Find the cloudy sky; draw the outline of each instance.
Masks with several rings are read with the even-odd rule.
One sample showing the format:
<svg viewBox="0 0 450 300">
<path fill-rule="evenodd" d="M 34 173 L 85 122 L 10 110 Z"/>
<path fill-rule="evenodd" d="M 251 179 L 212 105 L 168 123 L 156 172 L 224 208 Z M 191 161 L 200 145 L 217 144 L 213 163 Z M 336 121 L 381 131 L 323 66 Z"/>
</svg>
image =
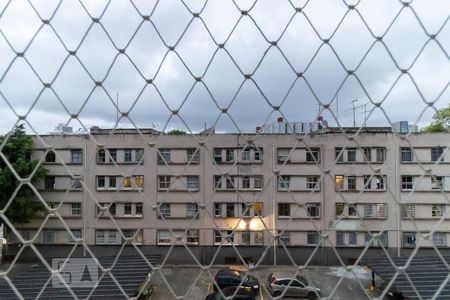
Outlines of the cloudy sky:
<svg viewBox="0 0 450 300">
<path fill-rule="evenodd" d="M 23 0 L 0 1 L 0 132 L 8 131 L 18 119 L 9 105 L 20 115 L 27 115 L 27 119 L 38 132 L 46 133 L 62 122 L 77 128 L 82 127 L 77 120 L 71 120 L 69 113 L 77 116 L 85 126 L 113 127 L 118 113 L 114 105 L 118 94 L 120 108 L 133 122 L 123 117 L 118 127 L 144 127 L 189 129 L 195 132 L 214 123 L 219 131 L 253 131 L 257 125 L 274 122 L 280 114 L 272 108 L 276 105 L 289 122 L 313 121 L 320 112 L 331 125 L 351 126 L 353 122 L 352 101 L 357 98 L 355 115 L 357 126 L 363 123 L 366 109 L 367 124 L 384 126 L 391 122 L 405 120 L 423 126 L 429 122 L 434 112 L 424 101 L 434 102 L 436 108 L 447 106 L 450 101 L 449 81 L 450 77 L 450 1 L 414 0 L 408 7 L 396 0 L 298 1 L 263 0 L 255 1 L 194 0 L 134 1 L 29 0 L 34 6 Z M 345 4 L 356 4 L 356 10 L 350 10 Z M 17 57 L 15 52 L 25 52 L 25 58 Z M 355 76 L 347 74 L 347 70 L 354 70 Z M 50 19 L 50 25 L 44 24 L 42 20 Z M 380 108 L 374 108 L 373 103 L 380 103 Z M 172 115 L 171 110 L 177 110 L 179 115 Z M 69 55 L 69 51 L 76 51 L 76 56 Z M 100 22 L 96 24 L 91 18 L 98 18 Z M 50 88 L 45 88 L 43 83 L 50 83 Z M 96 86 L 95 81 L 102 82 L 102 86 Z M 252 74 L 247 80 L 243 74 Z M 192 15 L 199 12 L 199 19 Z M 429 35 L 437 35 L 431 41 Z M 409 70 L 403 75 L 401 69 Z"/>
</svg>

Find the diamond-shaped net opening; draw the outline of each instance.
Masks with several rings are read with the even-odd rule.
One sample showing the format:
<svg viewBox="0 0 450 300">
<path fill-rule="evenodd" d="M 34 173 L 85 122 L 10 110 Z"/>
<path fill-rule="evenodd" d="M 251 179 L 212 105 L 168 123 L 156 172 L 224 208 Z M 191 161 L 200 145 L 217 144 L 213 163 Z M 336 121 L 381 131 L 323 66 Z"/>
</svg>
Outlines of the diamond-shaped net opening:
<svg viewBox="0 0 450 300">
<path fill-rule="evenodd" d="M 0 113 L 2 117 L 0 148 L 0 216 L 4 235 L 0 276 L 0 298 L 116 298 L 199 299 L 214 291 L 226 297 L 253 292 L 261 299 L 294 296 L 329 299 L 389 297 L 398 290 L 412 299 L 449 299 L 448 229 L 450 134 L 419 132 L 434 116 L 443 117 L 448 132 L 448 113 L 438 110 L 449 104 L 449 2 L 407 1 L 195 1 L 43 1 L 17 0 L 0 2 Z M 244 287 L 240 289 L 221 289 L 228 285 Z"/>
</svg>

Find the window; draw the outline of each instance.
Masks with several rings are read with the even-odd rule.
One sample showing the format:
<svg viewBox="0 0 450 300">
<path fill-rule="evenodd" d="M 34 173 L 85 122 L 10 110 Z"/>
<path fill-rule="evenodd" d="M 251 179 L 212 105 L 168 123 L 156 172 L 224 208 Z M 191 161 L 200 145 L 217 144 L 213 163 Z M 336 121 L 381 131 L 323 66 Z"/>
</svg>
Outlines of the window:
<svg viewBox="0 0 450 300">
<path fill-rule="evenodd" d="M 356 217 L 357 215 L 356 207 L 353 205 L 349 205 L 348 208 L 348 216 L 351 217 Z"/>
<path fill-rule="evenodd" d="M 225 158 L 226 162 L 233 162 L 234 160 L 234 149 L 226 149 L 225 152 L 226 153 Z"/>
<path fill-rule="evenodd" d="M 242 152 L 242 161 L 250 161 L 250 149 L 244 149 Z"/>
<path fill-rule="evenodd" d="M 214 242 L 215 244 L 219 244 L 230 245 L 230 244 L 234 243 L 234 232 L 231 230 L 224 231 L 214 230 Z"/>
<path fill-rule="evenodd" d="M 340 175 L 336 175 L 335 178 L 335 182 L 336 190 L 343 190 L 344 188 L 344 176 Z"/>
<path fill-rule="evenodd" d="M 369 162 L 371 161 L 371 148 L 363 148 L 363 157 L 364 161 Z"/>
<path fill-rule="evenodd" d="M 248 176 L 243 176 L 242 179 L 242 189 L 250 189 L 250 177 Z"/>
<path fill-rule="evenodd" d="M 108 150 L 109 152 L 110 158 L 110 162 L 116 162 L 117 160 L 117 149 L 110 149 Z"/>
<path fill-rule="evenodd" d="M 318 185 L 319 177 L 317 176 L 308 176 L 306 179 L 306 188 L 309 190 L 318 190 L 319 188 L 319 183 Z"/>
<path fill-rule="evenodd" d="M 198 211 L 198 207 L 197 203 L 188 203 L 186 209 L 186 216 L 191 218 L 195 217 Z"/>
<path fill-rule="evenodd" d="M 132 150 L 130 149 L 124 149 L 124 162 L 132 162 Z"/>
<path fill-rule="evenodd" d="M 343 153 L 342 148 L 335 148 L 335 158 L 337 162 L 343 162 Z"/>
<path fill-rule="evenodd" d="M 290 186 L 290 176 L 284 175 L 280 175 L 278 178 L 278 186 L 279 190 L 288 190 Z"/>
<path fill-rule="evenodd" d="M 136 203 L 135 206 L 135 214 L 138 216 L 142 216 L 143 214 L 143 203 Z"/>
<path fill-rule="evenodd" d="M 319 163 L 319 149 L 317 148 L 309 148 L 311 149 L 307 149 L 306 154 L 306 161 L 308 162 L 312 162 Z"/>
<path fill-rule="evenodd" d="M 385 176 L 377 175 L 375 177 L 376 189 L 379 190 L 385 190 Z"/>
<path fill-rule="evenodd" d="M 366 232 L 364 237 L 365 241 L 365 245 L 368 245 L 369 243 L 369 247 L 380 247 L 382 246 L 387 247 L 388 245 L 388 235 L 386 231 L 379 233 L 378 239 L 375 239 L 375 237 L 371 237 L 375 234 L 377 234 L 374 232 L 372 232 L 372 236 L 370 233 Z"/>
<path fill-rule="evenodd" d="M 263 232 L 259 231 L 260 232 L 253 232 L 254 234 L 254 244 L 257 245 L 262 245 L 263 243 Z"/>
<path fill-rule="evenodd" d="M 336 217 L 338 217 L 344 214 L 344 212 L 345 204 L 343 203 L 336 203 L 335 205 L 335 209 Z"/>
<path fill-rule="evenodd" d="M 352 162 L 356 161 L 356 148 L 348 148 L 347 151 L 347 160 L 348 162 Z"/>
<path fill-rule="evenodd" d="M 263 151 L 262 153 L 263 150 L 261 149 L 255 149 L 254 152 L 254 160 L 257 161 L 261 161 L 262 159 L 262 155 Z"/>
<path fill-rule="evenodd" d="M 385 156 L 386 152 L 385 148 L 376 148 L 376 160 L 377 162 L 381 162 L 385 161 Z"/>
<path fill-rule="evenodd" d="M 222 149 L 218 148 L 214 148 L 214 161 L 217 163 L 221 163 L 222 161 Z"/>
<path fill-rule="evenodd" d="M 144 150 L 142 149 L 136 149 L 135 152 L 135 162 L 140 163 L 138 162 L 143 163 L 143 156 Z"/>
<path fill-rule="evenodd" d="M 50 190 L 56 189 L 55 188 L 55 176 L 46 176 L 45 179 L 45 189 Z"/>
<path fill-rule="evenodd" d="M 186 177 L 187 185 L 188 190 L 198 190 L 199 188 L 199 177 L 197 176 L 188 176 Z"/>
<path fill-rule="evenodd" d="M 191 229 L 187 231 L 187 235 L 186 240 L 188 244 L 194 245 L 198 245 L 199 243 L 199 230 L 195 230 Z"/>
<path fill-rule="evenodd" d="M 122 232 L 124 236 L 123 243 L 135 244 L 142 245 L 143 240 L 142 231 L 143 230 L 136 231 L 138 230 L 122 230 Z"/>
<path fill-rule="evenodd" d="M 111 216 L 116 216 L 116 203 L 111 203 L 109 207 L 109 212 Z"/>
<path fill-rule="evenodd" d="M 382 203 L 374 204 L 370 203 L 368 204 L 364 204 L 364 218 L 374 218 L 383 219 L 387 218 L 387 205 L 386 203 Z"/>
<path fill-rule="evenodd" d="M 412 161 L 412 149 L 410 148 L 402 147 L 401 150 L 401 161 L 404 162 L 408 162 Z"/>
<path fill-rule="evenodd" d="M 446 207 L 445 206 L 444 204 L 433 204 L 432 207 L 432 217 L 440 217 L 444 216 Z"/>
<path fill-rule="evenodd" d="M 234 203 L 226 203 L 226 217 L 234 217 L 235 215 Z"/>
<path fill-rule="evenodd" d="M 116 176 L 109 176 L 109 188 L 114 189 L 116 188 L 117 184 L 117 180 Z"/>
<path fill-rule="evenodd" d="M 144 176 L 142 175 L 136 175 L 135 178 L 135 184 L 137 188 L 142 188 L 144 183 Z"/>
<path fill-rule="evenodd" d="M 349 232 L 348 235 L 349 239 L 348 244 L 353 246 L 357 245 L 357 232 Z"/>
<path fill-rule="evenodd" d="M 307 232 L 307 244 L 310 245 L 317 245 L 319 242 L 319 236 L 318 232 Z"/>
<path fill-rule="evenodd" d="M 97 176 L 97 188 L 104 188 L 105 186 L 105 176 Z"/>
<path fill-rule="evenodd" d="M 364 181 L 364 190 L 371 190 L 371 179 L 372 179 L 370 175 L 364 175 L 363 179 Z"/>
<path fill-rule="evenodd" d="M 170 203 L 161 203 L 159 208 L 160 210 L 160 216 L 166 217 L 170 217 L 171 213 L 171 208 Z"/>
<path fill-rule="evenodd" d="M 71 163 L 80 164 L 82 163 L 82 150 L 77 149 L 75 150 L 71 150 Z"/>
<path fill-rule="evenodd" d="M 336 232 L 336 246 L 344 246 L 345 244 L 345 233 L 343 232 Z"/>
<path fill-rule="evenodd" d="M 158 242 L 157 240 L 158 245 L 170 245 L 171 243 L 171 234 L 169 230 L 158 230 L 157 232 Z"/>
<path fill-rule="evenodd" d="M 75 240 L 77 240 L 81 239 L 81 230 L 79 229 L 70 229 L 71 233 L 73 234 L 74 238 L 73 238 L 71 234 L 68 233 L 67 235 L 68 239 L 68 243 L 75 243 Z"/>
<path fill-rule="evenodd" d="M 214 217 L 222 217 L 222 204 L 220 203 L 214 203 Z"/>
<path fill-rule="evenodd" d="M 218 244 L 222 243 L 222 236 L 220 231 L 216 230 L 214 230 L 214 244 Z"/>
<path fill-rule="evenodd" d="M 229 190 L 234 190 L 235 188 L 235 177 L 233 176 L 227 176 L 226 179 L 226 189 Z"/>
<path fill-rule="evenodd" d="M 47 244 L 54 243 L 55 243 L 55 232 L 52 230 L 43 230 L 43 243 Z"/>
<path fill-rule="evenodd" d="M 443 153 L 443 148 L 439 147 L 433 147 L 435 148 L 431 148 L 431 160 L 432 162 L 437 161 L 441 161 L 444 159 L 441 157 Z"/>
<path fill-rule="evenodd" d="M 291 235 L 289 231 L 285 231 L 283 232 L 279 232 L 279 242 L 285 245 L 286 246 L 290 245 L 291 241 Z"/>
<path fill-rule="evenodd" d="M 77 190 L 81 190 L 82 188 L 82 184 L 79 178 L 73 178 L 72 181 L 72 189 Z"/>
<path fill-rule="evenodd" d="M 50 163 L 52 163 L 56 162 L 55 152 L 54 151 L 50 151 L 46 154 L 45 158 L 45 162 Z"/>
<path fill-rule="evenodd" d="M 261 190 L 263 186 L 263 176 L 259 175 L 255 176 L 254 177 L 254 189 L 256 189 Z"/>
<path fill-rule="evenodd" d="M 187 154 L 187 161 L 189 162 L 193 162 L 195 163 L 200 161 L 200 150 L 195 148 L 193 149 L 188 149 L 186 150 Z"/>
<path fill-rule="evenodd" d="M 416 205 L 414 204 L 405 204 L 403 205 L 402 206 L 402 218 L 405 219 L 410 219 L 415 217 L 416 207 Z"/>
<path fill-rule="evenodd" d="M 96 243 L 99 244 L 119 244 L 120 242 L 118 232 L 115 230 L 97 230 L 96 233 Z"/>
<path fill-rule="evenodd" d="M 172 162 L 171 161 L 171 150 L 169 149 L 157 149 L 159 150 L 158 157 L 158 164 L 163 164 Z"/>
<path fill-rule="evenodd" d="M 231 230 L 227 230 L 226 233 L 226 235 L 224 235 L 224 240 L 225 238 L 224 244 L 230 244 L 234 243 L 234 232 Z"/>
<path fill-rule="evenodd" d="M 281 217 L 290 217 L 290 203 L 278 203 L 278 216 Z"/>
<path fill-rule="evenodd" d="M 251 217 L 251 205 L 246 203 L 242 203 L 242 216 L 245 217 Z"/>
<path fill-rule="evenodd" d="M 169 189 L 171 181 L 171 177 L 169 176 L 158 176 L 158 185 L 159 189 Z"/>
<path fill-rule="evenodd" d="M 416 233 L 414 232 L 404 232 L 403 235 L 403 246 L 406 247 L 415 247 L 416 241 Z"/>
<path fill-rule="evenodd" d="M 241 241 L 242 245 L 250 245 L 251 241 L 251 232 L 249 231 L 243 231 L 241 234 Z"/>
<path fill-rule="evenodd" d="M 354 176 L 348 176 L 347 179 L 347 190 L 355 191 L 356 189 L 356 177 Z"/>
<path fill-rule="evenodd" d="M 411 176 L 403 176 L 401 177 L 402 183 L 402 190 L 412 190 L 413 188 L 413 177 Z"/>
<path fill-rule="evenodd" d="M 109 205 L 109 212 L 111 216 L 115 216 L 116 214 L 116 203 L 99 203 L 100 207 L 97 206 L 97 215 L 101 216 L 105 216 L 105 214 L 101 208 L 102 207 L 108 207 Z"/>
<path fill-rule="evenodd" d="M 254 215 L 257 216 L 263 216 L 263 202 L 255 202 L 254 205 Z"/>
<path fill-rule="evenodd" d="M 439 176 L 432 176 L 431 179 L 431 188 L 434 190 L 443 190 L 443 177 Z"/>
<path fill-rule="evenodd" d="M 132 186 L 132 185 L 130 177 L 125 177 L 123 181 L 123 187 L 126 188 L 131 188 Z"/>
<path fill-rule="evenodd" d="M 283 163 L 289 161 L 289 149 L 278 149 L 277 154 L 277 159 L 279 163 Z"/>
<path fill-rule="evenodd" d="M 320 217 L 320 204 L 318 203 L 307 203 L 306 205 L 307 209 L 307 213 L 309 217 L 313 217 L 316 218 Z"/>
<path fill-rule="evenodd" d="M 434 232 L 433 235 L 432 240 L 434 245 L 437 246 L 446 246 L 446 233 L 444 232 Z"/>
<path fill-rule="evenodd" d="M 215 190 L 219 190 L 223 188 L 222 185 L 222 176 L 218 175 L 215 175 L 214 178 L 214 188 Z"/>
<path fill-rule="evenodd" d="M 126 202 L 128 203 L 124 203 L 124 215 L 127 216 L 131 216 L 132 214 L 132 203 Z"/>
<path fill-rule="evenodd" d="M 98 149 L 97 156 L 97 163 L 105 163 L 106 159 L 106 154 L 104 149 L 100 149 L 99 151 Z"/>
<path fill-rule="evenodd" d="M 74 216 L 80 216 L 81 214 L 81 203 L 71 203 L 71 215 Z"/>
</svg>

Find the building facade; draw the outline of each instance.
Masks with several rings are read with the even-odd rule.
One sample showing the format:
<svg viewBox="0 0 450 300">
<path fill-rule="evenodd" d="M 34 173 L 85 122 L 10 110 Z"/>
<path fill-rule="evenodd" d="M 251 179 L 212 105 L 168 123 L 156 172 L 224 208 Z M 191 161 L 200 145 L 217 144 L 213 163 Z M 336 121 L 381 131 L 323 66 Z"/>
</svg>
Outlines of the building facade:
<svg viewBox="0 0 450 300">
<path fill-rule="evenodd" d="M 413 248 L 418 244 L 425 248 L 450 246 L 449 214 L 450 172 L 449 134 L 398 134 L 384 128 L 364 128 L 357 135 L 355 128 L 339 129 L 330 128 L 313 134 L 230 134 L 192 135 L 161 135 L 151 130 L 113 130 L 92 128 L 90 134 L 45 135 L 35 138 L 32 159 L 41 160 L 44 167 L 49 170 L 48 176 L 36 187 L 49 209 L 41 217 L 16 228 L 25 240 L 35 238 L 34 243 L 46 247 L 66 245 L 69 250 L 78 238 L 82 238 L 99 253 L 108 253 L 106 249 L 119 248 L 125 243 L 132 248 L 163 252 L 173 245 L 185 251 L 190 250 L 198 260 L 228 262 L 245 257 L 257 261 L 269 248 L 271 260 L 289 261 L 286 257 L 301 255 L 305 260 L 316 250 L 323 256 L 336 250 L 354 259 L 364 250 L 383 252 L 382 246 L 394 253 Z M 21 242 L 18 237 L 9 236 L 10 249 Z M 218 248 L 227 253 L 217 255 Z"/>
</svg>

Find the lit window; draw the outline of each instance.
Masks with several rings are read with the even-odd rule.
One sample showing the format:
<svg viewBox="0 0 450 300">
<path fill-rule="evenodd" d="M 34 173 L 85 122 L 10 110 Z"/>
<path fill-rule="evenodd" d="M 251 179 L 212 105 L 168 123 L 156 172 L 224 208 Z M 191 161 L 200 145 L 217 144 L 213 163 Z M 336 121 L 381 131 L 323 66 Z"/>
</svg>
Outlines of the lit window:
<svg viewBox="0 0 450 300">
<path fill-rule="evenodd" d="M 255 202 L 254 205 L 254 215 L 257 216 L 263 216 L 263 202 Z"/>
<path fill-rule="evenodd" d="M 124 188 L 131 188 L 132 186 L 131 180 L 130 177 L 125 177 L 123 183 Z"/>
<path fill-rule="evenodd" d="M 135 181 L 136 187 L 141 188 L 143 187 L 144 181 L 144 176 L 142 175 L 136 175 L 135 177 Z"/>
<path fill-rule="evenodd" d="M 344 176 L 340 175 L 336 175 L 335 178 L 336 191 L 337 190 L 343 190 L 344 188 Z"/>
</svg>

